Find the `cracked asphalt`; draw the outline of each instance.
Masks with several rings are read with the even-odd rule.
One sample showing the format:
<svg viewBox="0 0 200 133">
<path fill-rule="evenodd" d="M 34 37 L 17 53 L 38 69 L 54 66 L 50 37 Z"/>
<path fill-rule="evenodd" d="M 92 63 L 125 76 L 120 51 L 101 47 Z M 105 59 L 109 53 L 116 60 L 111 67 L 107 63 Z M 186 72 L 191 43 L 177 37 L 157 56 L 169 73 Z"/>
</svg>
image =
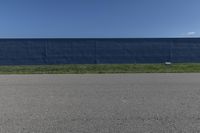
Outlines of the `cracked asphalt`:
<svg viewBox="0 0 200 133">
<path fill-rule="evenodd" d="M 0 133 L 196 133 L 200 132 L 200 74 L 81 74 L 68 74 L 66 75 L 0 75 Z"/>
</svg>

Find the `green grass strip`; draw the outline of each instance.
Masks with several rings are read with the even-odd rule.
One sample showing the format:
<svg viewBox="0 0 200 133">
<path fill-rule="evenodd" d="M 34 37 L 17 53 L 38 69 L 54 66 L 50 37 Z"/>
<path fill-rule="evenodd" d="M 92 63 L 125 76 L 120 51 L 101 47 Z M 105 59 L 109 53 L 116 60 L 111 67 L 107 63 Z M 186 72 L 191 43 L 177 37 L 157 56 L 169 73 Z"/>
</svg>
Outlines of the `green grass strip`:
<svg viewBox="0 0 200 133">
<path fill-rule="evenodd" d="M 94 65 L 84 64 L 82 65 L 38 65 L 18 66 L 0 66 L 0 74 L 75 74 L 100 73 L 196 73 L 200 72 L 200 64 L 174 64 L 170 65 L 160 64 L 102 64 Z"/>
</svg>

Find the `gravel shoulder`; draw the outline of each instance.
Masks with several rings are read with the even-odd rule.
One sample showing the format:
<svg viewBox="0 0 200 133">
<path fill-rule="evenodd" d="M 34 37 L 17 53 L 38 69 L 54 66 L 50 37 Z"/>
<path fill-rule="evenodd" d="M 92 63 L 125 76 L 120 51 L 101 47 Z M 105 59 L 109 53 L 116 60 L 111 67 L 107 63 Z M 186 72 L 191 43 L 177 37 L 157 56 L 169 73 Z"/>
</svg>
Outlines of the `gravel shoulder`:
<svg viewBox="0 0 200 133">
<path fill-rule="evenodd" d="M 200 132 L 200 74 L 191 73 L 185 74 L 171 74 L 168 73 L 164 74 L 73 74 L 61 75 L 57 74 L 41 75 L 0 75 L 0 133 L 7 133 L 73 133 L 134 133 L 132 132 L 142 133 L 146 132 L 153 133 L 178 133 L 176 132 L 195 133 Z"/>
</svg>

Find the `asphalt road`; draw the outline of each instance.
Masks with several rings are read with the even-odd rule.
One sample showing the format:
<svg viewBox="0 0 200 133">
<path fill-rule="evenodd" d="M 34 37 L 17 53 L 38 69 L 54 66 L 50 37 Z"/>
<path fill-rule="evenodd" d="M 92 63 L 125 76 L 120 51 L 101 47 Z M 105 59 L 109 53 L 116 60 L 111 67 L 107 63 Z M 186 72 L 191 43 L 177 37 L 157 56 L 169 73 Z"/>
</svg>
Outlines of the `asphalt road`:
<svg viewBox="0 0 200 133">
<path fill-rule="evenodd" d="M 200 74 L 104 74 L 96 75 L 92 74 L 78 75 L 66 75 L 0 75 L 0 133 L 196 133 L 200 132 Z"/>
</svg>

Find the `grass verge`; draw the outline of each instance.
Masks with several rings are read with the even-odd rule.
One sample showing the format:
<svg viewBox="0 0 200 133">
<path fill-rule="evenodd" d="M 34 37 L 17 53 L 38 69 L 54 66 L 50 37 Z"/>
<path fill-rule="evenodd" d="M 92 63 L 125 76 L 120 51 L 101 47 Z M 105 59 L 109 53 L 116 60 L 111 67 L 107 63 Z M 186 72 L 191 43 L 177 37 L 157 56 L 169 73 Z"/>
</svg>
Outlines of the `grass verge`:
<svg viewBox="0 0 200 133">
<path fill-rule="evenodd" d="M 85 64 L 83 65 L 41 65 L 21 66 L 0 66 L 0 74 L 77 74 L 96 73 L 196 73 L 200 72 L 200 64 L 173 64 L 168 66 L 163 64 L 105 64 L 93 65 Z"/>
</svg>

